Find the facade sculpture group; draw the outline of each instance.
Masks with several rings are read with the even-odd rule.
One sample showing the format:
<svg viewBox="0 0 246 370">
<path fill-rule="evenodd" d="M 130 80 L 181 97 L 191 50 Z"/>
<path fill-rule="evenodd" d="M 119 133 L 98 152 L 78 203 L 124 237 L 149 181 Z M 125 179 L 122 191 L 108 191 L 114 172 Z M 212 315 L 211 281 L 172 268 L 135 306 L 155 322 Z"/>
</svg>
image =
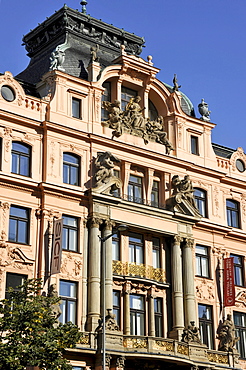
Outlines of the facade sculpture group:
<svg viewBox="0 0 246 370">
<path fill-rule="evenodd" d="M 120 109 L 120 101 L 116 100 L 112 103 L 108 101 L 103 101 L 103 107 L 108 113 L 108 120 L 103 122 L 103 125 L 107 126 L 113 129 L 113 133 L 112 137 L 118 137 L 125 133 L 129 133 L 133 135 L 142 137 L 144 140 L 145 145 L 150 141 L 154 141 L 164 145 L 166 148 L 166 153 L 170 154 L 171 150 L 175 150 L 172 145 L 167 138 L 167 133 L 164 131 L 163 118 L 162 116 L 158 116 L 154 121 L 150 121 L 150 119 L 143 116 L 143 112 L 145 108 L 140 107 L 141 96 L 137 96 L 130 99 L 124 111 Z"/>
<path fill-rule="evenodd" d="M 228 313 L 227 317 L 222 324 L 220 329 L 219 331 L 218 338 L 220 341 L 218 349 L 222 351 L 226 351 L 235 352 L 236 350 L 234 347 L 239 339 L 240 338 L 236 337 L 235 330 L 235 326 L 232 320 L 232 316 Z"/>
</svg>

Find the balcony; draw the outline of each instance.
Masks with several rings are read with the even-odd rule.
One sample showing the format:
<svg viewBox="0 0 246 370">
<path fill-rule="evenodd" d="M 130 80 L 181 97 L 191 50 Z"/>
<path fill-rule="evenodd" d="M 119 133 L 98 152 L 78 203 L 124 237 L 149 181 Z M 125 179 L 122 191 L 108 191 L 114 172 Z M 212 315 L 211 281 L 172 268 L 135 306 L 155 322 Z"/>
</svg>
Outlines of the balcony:
<svg viewBox="0 0 246 370">
<path fill-rule="evenodd" d="M 155 268 L 152 266 L 147 265 L 143 264 L 129 263 L 130 262 L 115 261 L 115 259 L 112 263 L 113 274 L 116 275 L 134 277 L 138 277 L 142 278 L 156 281 L 161 283 L 165 283 L 166 281 L 165 271 L 163 269 L 159 268 Z"/>
</svg>

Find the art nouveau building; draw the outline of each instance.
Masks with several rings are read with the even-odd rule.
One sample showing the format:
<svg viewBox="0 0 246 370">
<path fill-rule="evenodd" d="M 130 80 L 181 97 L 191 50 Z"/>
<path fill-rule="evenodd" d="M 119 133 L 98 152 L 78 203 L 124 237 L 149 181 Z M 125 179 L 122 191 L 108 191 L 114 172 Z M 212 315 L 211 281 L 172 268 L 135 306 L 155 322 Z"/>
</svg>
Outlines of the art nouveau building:
<svg viewBox="0 0 246 370">
<path fill-rule="evenodd" d="M 103 315 L 103 295 L 108 313 L 106 320 L 106 367 L 110 369 L 123 368 L 127 369 L 198 368 L 246 368 L 246 331 L 245 248 L 246 226 L 246 156 L 241 148 L 234 150 L 211 143 L 211 134 L 214 127 L 206 110 L 202 118 L 196 118 L 192 103 L 178 88 L 176 79 L 173 87 L 158 80 L 158 68 L 153 65 L 151 56 L 146 62 L 140 56 L 143 39 L 65 6 L 23 38 L 31 60 L 27 69 L 14 78 L 9 71 L 0 75 L 1 198 L 0 209 L 0 297 L 4 299 L 6 288 L 20 284 L 24 278 L 42 277 L 45 291 L 50 284 L 56 284 L 62 301 L 61 322 L 71 321 L 77 323 L 84 335 L 76 350 L 69 350 L 67 355 L 76 370 L 100 368 L 102 363 L 100 319 Z M 49 275 L 52 244 L 53 221 L 63 217 L 62 266 L 59 274 Z M 236 291 L 235 306 L 223 308 L 223 258 L 233 256 Z M 238 350 L 218 351 L 218 328 L 228 313 L 233 316 L 239 341 L 235 344 Z M 201 342 L 184 340 L 183 332 L 193 321 L 200 330 Z M 118 226 L 127 225 L 127 230 L 121 232 Z M 103 285 L 102 272 L 106 275 Z M 194 188 L 193 195 L 190 180 Z"/>
</svg>

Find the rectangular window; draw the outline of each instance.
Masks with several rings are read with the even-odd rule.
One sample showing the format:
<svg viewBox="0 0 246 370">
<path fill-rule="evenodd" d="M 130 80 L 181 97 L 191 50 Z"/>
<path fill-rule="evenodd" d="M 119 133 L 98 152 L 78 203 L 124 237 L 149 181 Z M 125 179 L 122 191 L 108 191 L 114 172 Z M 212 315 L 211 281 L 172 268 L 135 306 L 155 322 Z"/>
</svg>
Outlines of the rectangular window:
<svg viewBox="0 0 246 370">
<path fill-rule="evenodd" d="M 111 83 L 109 82 L 104 82 L 102 86 L 103 86 L 104 90 L 102 97 L 102 103 L 103 101 L 107 101 L 111 102 Z M 108 120 L 108 113 L 106 109 L 102 108 L 101 111 L 101 120 L 104 121 Z"/>
<path fill-rule="evenodd" d="M 207 278 L 209 278 L 209 256 L 208 247 L 199 245 L 196 245 L 196 275 Z"/>
<path fill-rule="evenodd" d="M 72 98 L 72 117 L 80 119 L 82 118 L 81 111 L 81 99 L 80 99 L 73 97 Z"/>
<path fill-rule="evenodd" d="M 28 209 L 17 206 L 11 206 L 10 208 L 9 225 L 9 235 L 8 240 L 12 242 L 15 242 L 24 244 L 28 244 L 29 240 L 29 211 Z"/>
<path fill-rule="evenodd" d="M 139 177 L 134 175 L 130 175 L 128 186 L 128 200 L 132 202 L 139 203 L 143 203 L 142 190 L 142 177 Z"/>
<path fill-rule="evenodd" d="M 78 218 L 74 217 L 63 215 L 63 228 L 62 245 L 62 249 L 77 252 L 78 250 Z"/>
<path fill-rule="evenodd" d="M 244 286 L 244 279 L 243 262 L 243 258 L 244 257 L 232 254 L 230 256 L 234 258 L 233 262 L 234 266 L 234 281 L 235 285 L 240 286 Z"/>
<path fill-rule="evenodd" d="M 237 341 L 236 346 L 237 349 L 241 358 L 246 358 L 246 314 L 241 312 L 234 312 L 234 322 L 236 331 L 235 332 L 236 337 L 239 337 L 239 341 Z"/>
<path fill-rule="evenodd" d="M 161 250 L 160 245 L 160 239 L 158 238 L 153 238 L 152 243 L 152 251 L 153 267 L 156 268 L 160 268 L 161 266 L 161 261 L 160 254 Z"/>
<path fill-rule="evenodd" d="M 120 243 L 119 236 L 118 234 L 114 234 L 112 238 L 112 260 L 116 260 L 116 261 L 120 260 Z"/>
<path fill-rule="evenodd" d="M 120 291 L 113 291 L 113 314 L 115 315 L 115 319 L 118 325 L 120 326 Z"/>
<path fill-rule="evenodd" d="M 155 336 L 158 337 L 163 337 L 163 321 L 162 298 L 155 298 L 154 301 L 154 307 L 155 325 Z"/>
<path fill-rule="evenodd" d="M 127 88 L 123 86 L 121 92 L 121 109 L 124 111 L 126 107 L 127 104 L 129 103 L 130 99 L 137 96 L 137 91 Z"/>
<path fill-rule="evenodd" d="M 19 290 L 18 287 L 22 285 L 27 278 L 27 276 L 26 275 L 10 273 L 7 273 L 6 276 L 6 289 L 5 298 L 8 298 L 8 292 L 9 288 L 13 288 L 15 291 Z"/>
<path fill-rule="evenodd" d="M 60 316 L 59 317 L 59 321 L 64 324 L 65 323 L 70 321 L 74 324 L 76 324 L 77 306 L 77 283 L 69 281 L 65 281 L 61 280 L 60 283 L 60 291 L 61 303 L 60 307 L 62 312 Z"/>
<path fill-rule="evenodd" d="M 135 263 L 138 264 L 142 264 L 144 263 L 143 254 L 143 240 L 142 235 L 133 233 L 132 232 L 129 236 L 129 262 Z"/>
<path fill-rule="evenodd" d="M 111 192 L 112 195 L 116 197 L 120 197 L 120 189 L 118 188 L 113 188 L 113 190 Z M 118 178 L 120 178 L 120 171 L 115 169 L 113 171 L 114 176 Z"/>
<path fill-rule="evenodd" d="M 227 221 L 228 226 L 238 228 L 240 227 L 239 216 L 239 206 L 238 202 L 231 200 L 227 199 L 226 202 Z"/>
<path fill-rule="evenodd" d="M 154 207 L 158 207 L 159 205 L 159 181 L 154 180 L 153 182 L 151 194 L 151 206 Z"/>
<path fill-rule="evenodd" d="M 130 334 L 133 335 L 142 335 L 142 337 L 145 333 L 145 300 L 143 296 L 137 295 L 130 295 Z"/>
<path fill-rule="evenodd" d="M 198 137 L 196 136 L 191 136 L 191 153 L 195 155 L 199 155 L 198 141 Z"/>
<path fill-rule="evenodd" d="M 200 334 L 202 343 L 207 345 L 209 349 L 213 349 L 214 348 L 213 339 L 213 328 L 212 311 L 212 307 L 210 306 L 205 305 L 201 304 L 198 304 L 198 308 L 199 324 Z"/>
</svg>

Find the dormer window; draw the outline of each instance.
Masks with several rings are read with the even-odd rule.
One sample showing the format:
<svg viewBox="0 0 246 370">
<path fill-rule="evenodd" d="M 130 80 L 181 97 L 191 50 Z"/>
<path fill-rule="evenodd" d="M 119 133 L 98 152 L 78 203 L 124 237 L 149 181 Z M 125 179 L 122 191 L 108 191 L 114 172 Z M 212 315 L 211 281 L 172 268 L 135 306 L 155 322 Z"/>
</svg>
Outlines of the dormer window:
<svg viewBox="0 0 246 370">
<path fill-rule="evenodd" d="M 199 146 L 198 137 L 196 136 L 191 135 L 191 139 L 190 143 L 191 147 L 191 153 L 195 155 L 199 155 Z"/>
</svg>

